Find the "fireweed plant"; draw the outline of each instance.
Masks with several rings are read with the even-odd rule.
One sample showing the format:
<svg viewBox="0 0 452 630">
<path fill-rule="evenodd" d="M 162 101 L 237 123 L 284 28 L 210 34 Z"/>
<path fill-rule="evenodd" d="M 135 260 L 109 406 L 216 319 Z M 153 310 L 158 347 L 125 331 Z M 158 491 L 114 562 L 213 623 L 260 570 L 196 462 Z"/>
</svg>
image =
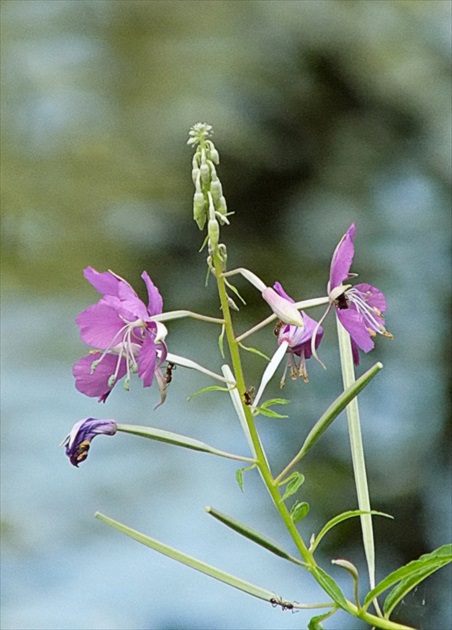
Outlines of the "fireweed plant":
<svg viewBox="0 0 452 630">
<path fill-rule="evenodd" d="M 195 189 L 193 204 L 194 219 L 201 232 L 207 228 L 203 246 L 207 251 L 207 274 L 216 280 L 222 317 L 214 318 L 183 310 L 164 312 L 162 296 L 146 272 L 141 275 L 149 294 L 146 305 L 127 282 L 111 271 L 99 272 L 89 267 L 84 272 L 85 277 L 102 297 L 76 317 L 81 337 L 91 350 L 73 366 L 76 388 L 82 393 L 105 403 L 112 389 L 121 381 L 128 391 L 135 373 L 145 387 L 157 386 L 163 404 L 175 365 L 197 370 L 220 383 L 206 386 L 200 393 L 217 390 L 229 396 L 249 449 L 247 456 L 226 452 L 189 437 L 145 426 L 123 425 L 111 419 L 87 418 L 76 423 L 63 443 L 71 464 L 77 466 L 86 459 L 93 438 L 98 435 L 113 435 L 122 432 L 242 462 L 236 474 L 237 481 L 243 491 L 244 472 L 256 469 L 297 551 L 295 556 L 259 531 L 212 507 L 205 508 L 209 514 L 237 533 L 310 574 L 325 591 L 325 601 L 314 603 L 294 601 L 202 562 L 99 513 L 97 518 L 137 541 L 196 570 L 283 610 L 313 609 L 318 611 L 308 624 L 310 630 L 322 629 L 322 622 L 340 609 L 376 628 L 393 630 L 409 628 L 389 618 L 399 602 L 424 579 L 452 560 L 452 545 L 445 545 L 394 571 L 376 585 L 375 578 L 375 554 L 372 517 L 386 515 L 371 509 L 367 481 L 357 396 L 383 367 L 379 362 L 357 379 L 354 367 L 359 365 L 359 353 L 372 351 L 377 334 L 392 337 L 385 327 L 386 300 L 382 292 L 370 284 L 353 282 L 355 274 L 351 272 L 354 254 L 355 224 L 350 226 L 333 253 L 325 297 L 294 301 L 278 282 L 269 287 L 252 271 L 242 268 L 227 270 L 227 247 L 220 239 L 221 229 L 229 224 L 230 219 L 217 170 L 219 155 L 212 141 L 212 127 L 199 123 L 190 130 L 188 144 L 193 147 L 192 177 Z M 308 381 L 307 362 L 316 357 L 324 334 L 321 324 L 329 313 L 335 314 L 344 390 L 310 429 L 296 454 L 278 474 L 273 472 L 258 431 L 257 417 L 284 418 L 274 407 L 288 403 L 286 399 L 265 399 L 265 389 L 284 361 L 279 378 L 282 387 L 288 372 L 293 379 Z M 295 468 L 344 408 L 347 415 L 358 507 L 335 516 L 315 534 L 303 531 L 303 520 L 309 510 L 308 504 L 296 498 L 305 477 Z M 362 581 L 355 566 L 345 558 L 330 560 L 349 574 L 350 586 L 345 594 L 336 581 L 318 564 L 316 551 L 326 534 L 339 523 L 354 517 L 360 518 L 368 575 L 369 592 L 362 598 Z M 226 341 L 229 352 L 220 375 L 187 358 L 173 354 L 166 324 L 184 316 L 219 326 L 219 349 L 224 359 Z M 242 298 L 230 279 L 240 274 L 259 291 L 273 313 L 246 332 L 237 335 L 233 321 Z M 243 340 L 268 324 L 276 350 L 264 369 L 257 392 L 248 387 L 242 364 L 242 353 L 249 350 L 263 357 L 262 351 L 244 345 Z M 305 310 L 323 305 L 327 307 L 319 323 L 307 314 Z"/>
</svg>

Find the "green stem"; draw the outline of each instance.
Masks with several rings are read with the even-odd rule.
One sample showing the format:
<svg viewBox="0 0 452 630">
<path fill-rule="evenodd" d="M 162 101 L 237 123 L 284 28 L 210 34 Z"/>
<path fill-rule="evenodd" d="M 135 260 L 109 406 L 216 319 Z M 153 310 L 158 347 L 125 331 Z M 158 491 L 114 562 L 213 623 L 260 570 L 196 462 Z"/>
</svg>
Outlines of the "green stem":
<svg viewBox="0 0 452 630">
<path fill-rule="evenodd" d="M 243 410 L 257 462 L 257 467 L 274 504 L 278 510 L 285 525 L 293 539 L 304 561 L 311 566 L 315 566 L 316 564 L 310 552 L 302 539 L 291 518 L 288 510 L 282 501 L 278 487 L 275 483 L 255 425 L 254 419 L 249 406 L 243 404 Z M 222 311 L 225 323 L 226 336 L 230 352 L 234 375 L 239 393 L 242 397 L 246 389 L 241 361 L 239 344 L 235 338 L 227 294 L 225 280 L 223 274 L 222 263 L 218 251 L 213 251 L 213 261 Z"/>
</svg>

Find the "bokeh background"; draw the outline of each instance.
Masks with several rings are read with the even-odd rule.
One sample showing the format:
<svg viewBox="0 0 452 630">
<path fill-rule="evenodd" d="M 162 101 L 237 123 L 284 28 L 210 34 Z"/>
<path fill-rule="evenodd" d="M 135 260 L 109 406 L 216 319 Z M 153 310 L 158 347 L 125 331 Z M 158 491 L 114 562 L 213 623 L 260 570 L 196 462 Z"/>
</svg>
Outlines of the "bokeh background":
<svg viewBox="0 0 452 630">
<path fill-rule="evenodd" d="M 376 1 L 348 0 L 254 1 L 16 0 L 2 2 L 2 447 L 3 497 L 2 626 L 5 630 L 274 629 L 307 627 L 308 614 L 283 612 L 170 561 L 107 528 L 92 517 L 96 510 L 283 596 L 307 603 L 323 598 L 308 576 L 235 535 L 203 513 L 209 504 L 247 522 L 286 545 L 286 536 L 256 475 L 246 475 L 244 494 L 235 483 L 236 464 L 123 435 L 95 440 L 89 459 L 78 470 L 70 467 L 58 443 L 78 419 L 95 415 L 182 432 L 225 449 L 247 452 L 233 413 L 221 394 L 210 393 L 187 402 L 187 396 L 212 382 L 178 368 L 165 405 L 154 411 L 158 396 L 135 380 L 129 393 L 117 388 L 104 406 L 75 392 L 70 365 L 85 353 L 73 318 L 98 296 L 82 277 L 83 267 L 109 268 L 127 278 L 143 296 L 140 274 L 145 268 L 163 293 L 166 309 L 187 308 L 218 316 L 214 284 L 205 287 L 205 253 L 198 253 L 203 237 L 192 220 L 191 149 L 185 145 L 190 125 L 200 121 L 212 124 L 221 158 L 220 172 L 233 223 L 221 234 L 228 247 L 230 266 L 249 266 L 269 284 L 278 279 L 295 298 L 324 295 L 331 252 L 352 221 L 357 222 L 355 272 L 384 291 L 389 304 L 387 323 L 395 341 L 378 338 L 376 350 L 362 360 L 361 372 L 380 359 L 386 367 L 360 397 L 373 507 L 395 515 L 395 521 L 375 520 L 379 577 L 451 539 L 448 307 L 450 291 L 450 2 L 431 0 Z M 310 384 L 288 382 L 284 395 L 292 401 L 290 420 L 258 419 L 276 471 L 293 455 L 312 424 L 341 390 L 334 321 L 327 322 L 321 354 L 329 369 L 310 364 Z M 341 416 L 303 463 L 303 498 L 313 506 L 302 526 L 306 538 L 339 511 L 356 507 L 345 419 Z M 450 606 L 451 573 L 443 569 L 403 601 L 394 618 L 425 630 L 445 630 L 452 625 Z M 218 370 L 221 364 L 214 327 L 190 321 L 170 325 L 170 349 Z M 333 557 L 347 557 L 365 574 L 358 522 L 349 521 L 330 534 L 323 547 L 325 569 Z M 238 280 L 248 304 L 238 316 L 238 331 L 269 314 L 257 291 Z M 246 356 L 249 383 L 257 384 L 265 362 Z M 325 625 L 331 630 L 362 628 L 339 613 Z M 275 347 L 270 329 L 252 340 L 267 354 Z M 329 568 L 349 594 L 351 585 L 338 569 Z"/>
</svg>

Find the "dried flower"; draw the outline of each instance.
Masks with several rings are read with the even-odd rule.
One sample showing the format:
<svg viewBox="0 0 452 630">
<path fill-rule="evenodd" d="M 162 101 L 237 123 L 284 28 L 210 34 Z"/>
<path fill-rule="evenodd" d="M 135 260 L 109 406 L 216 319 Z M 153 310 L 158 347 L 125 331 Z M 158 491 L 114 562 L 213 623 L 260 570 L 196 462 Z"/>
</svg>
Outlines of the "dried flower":
<svg viewBox="0 0 452 630">
<path fill-rule="evenodd" d="M 65 448 L 66 454 L 69 458 L 71 464 L 77 467 L 82 462 L 87 458 L 91 442 L 94 437 L 101 434 L 108 435 L 115 435 L 117 428 L 116 423 L 112 420 L 100 420 L 92 418 L 88 418 L 80 421 L 74 425 L 69 435 L 63 440 L 62 444 Z"/>
</svg>

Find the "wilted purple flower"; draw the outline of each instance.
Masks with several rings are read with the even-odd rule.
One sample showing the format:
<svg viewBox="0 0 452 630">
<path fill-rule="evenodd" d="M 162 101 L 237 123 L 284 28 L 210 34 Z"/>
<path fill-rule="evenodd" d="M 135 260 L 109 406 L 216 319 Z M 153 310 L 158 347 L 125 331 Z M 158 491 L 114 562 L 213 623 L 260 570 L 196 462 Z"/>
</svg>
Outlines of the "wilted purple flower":
<svg viewBox="0 0 452 630">
<path fill-rule="evenodd" d="M 344 280 L 356 276 L 350 272 L 354 254 L 354 245 L 355 225 L 352 224 L 337 246 L 333 255 L 330 270 L 330 277 L 328 285 L 328 291 L 331 302 L 334 306 L 338 319 L 351 336 L 353 357 L 355 365 L 359 365 L 359 358 L 358 347 L 366 353 L 374 348 L 373 338 L 379 333 L 392 339 L 392 334 L 386 331 L 383 314 L 386 310 L 386 301 L 383 293 L 371 285 L 362 283 L 354 286 L 342 284 Z"/>
<path fill-rule="evenodd" d="M 87 458 L 91 442 L 94 437 L 101 434 L 108 435 L 115 435 L 117 428 L 116 423 L 112 420 L 100 420 L 92 418 L 88 418 L 80 421 L 74 425 L 70 433 L 65 439 L 62 444 L 65 448 L 66 454 L 69 458 L 70 462 L 76 467 Z"/>
<path fill-rule="evenodd" d="M 300 376 L 308 383 L 308 379 L 305 361 L 312 356 L 311 339 L 317 328 L 315 343 L 315 349 L 317 349 L 321 341 L 323 334 L 323 330 L 314 319 L 306 315 L 305 311 L 301 311 L 301 315 L 303 322 L 303 327 L 288 324 L 279 325 L 275 331 L 278 336 L 278 343 L 280 344 L 284 341 L 288 342 L 288 364 L 293 380 Z M 291 303 L 295 301 L 286 294 L 280 283 L 276 282 L 273 287 L 276 292 L 283 298 Z"/>
<path fill-rule="evenodd" d="M 104 403 L 112 389 L 118 380 L 126 375 L 125 388 L 128 388 L 131 372 L 137 372 L 145 387 L 150 387 L 156 374 L 161 392 L 165 385 L 164 379 L 159 369 L 167 354 L 165 343 L 166 328 L 163 324 L 151 321 L 152 316 L 162 313 L 163 302 L 159 292 L 145 271 L 141 276 L 146 285 L 149 299 L 147 306 L 142 302 L 133 289 L 125 280 L 110 271 L 100 273 L 89 266 L 84 272 L 84 276 L 103 296 L 97 303 L 81 312 L 76 319 L 82 340 L 88 345 L 93 346 L 97 349 L 79 360 L 73 367 L 73 374 L 76 380 L 76 389 L 90 397 L 97 397 Z"/>
</svg>

